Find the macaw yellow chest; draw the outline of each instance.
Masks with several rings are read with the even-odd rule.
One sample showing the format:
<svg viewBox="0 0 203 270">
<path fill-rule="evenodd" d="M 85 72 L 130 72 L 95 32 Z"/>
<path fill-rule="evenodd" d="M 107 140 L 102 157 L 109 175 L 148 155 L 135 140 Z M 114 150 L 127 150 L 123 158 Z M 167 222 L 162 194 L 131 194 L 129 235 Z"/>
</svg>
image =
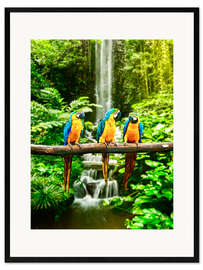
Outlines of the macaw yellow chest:
<svg viewBox="0 0 203 270">
<path fill-rule="evenodd" d="M 68 143 L 74 143 L 74 142 L 78 143 L 80 138 L 81 131 L 83 130 L 83 125 L 81 119 L 74 119 L 73 121 L 72 119 L 72 124 L 70 133 L 68 139 Z"/>
<path fill-rule="evenodd" d="M 116 126 L 115 121 L 113 117 L 113 115 L 111 115 L 109 119 L 105 121 L 105 126 L 102 136 L 100 138 L 100 142 L 104 143 L 105 142 L 107 143 L 114 142 L 115 135 L 116 131 Z"/>
<path fill-rule="evenodd" d="M 132 143 L 138 142 L 140 138 L 139 129 L 139 123 L 131 123 L 131 121 L 128 125 L 128 127 L 126 133 L 127 138 L 127 142 Z"/>
</svg>

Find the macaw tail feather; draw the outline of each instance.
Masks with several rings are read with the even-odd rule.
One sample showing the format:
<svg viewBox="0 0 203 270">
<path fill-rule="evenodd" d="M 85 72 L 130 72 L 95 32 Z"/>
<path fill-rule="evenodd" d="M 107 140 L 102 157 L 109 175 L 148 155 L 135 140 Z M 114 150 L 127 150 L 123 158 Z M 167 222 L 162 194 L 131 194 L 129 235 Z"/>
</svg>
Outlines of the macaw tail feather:
<svg viewBox="0 0 203 270">
<path fill-rule="evenodd" d="M 128 180 L 132 173 L 133 172 L 136 161 L 137 153 L 128 153 L 127 155 L 126 153 L 125 162 L 125 167 L 124 182 L 124 187 L 126 191 L 127 189 Z"/>
<path fill-rule="evenodd" d="M 108 167 L 109 157 L 109 153 L 103 153 L 102 156 L 102 165 L 103 175 L 106 183 L 107 185 L 108 173 Z"/>
<path fill-rule="evenodd" d="M 68 184 L 67 192 L 68 191 L 69 193 L 69 186 L 70 178 L 72 163 L 72 155 L 70 155 L 65 157 L 64 158 L 64 190 L 66 193 L 66 188 Z"/>
</svg>

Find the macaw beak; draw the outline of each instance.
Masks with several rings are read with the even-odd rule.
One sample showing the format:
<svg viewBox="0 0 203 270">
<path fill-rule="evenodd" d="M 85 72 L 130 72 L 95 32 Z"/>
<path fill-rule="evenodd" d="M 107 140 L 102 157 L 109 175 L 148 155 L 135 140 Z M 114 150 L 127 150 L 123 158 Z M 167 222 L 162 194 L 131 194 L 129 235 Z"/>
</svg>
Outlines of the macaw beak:
<svg viewBox="0 0 203 270">
<path fill-rule="evenodd" d="M 137 123 L 138 121 L 138 117 L 135 115 L 131 115 L 130 114 L 129 119 L 132 123 Z"/>
<path fill-rule="evenodd" d="M 117 120 L 120 118 L 121 118 L 121 112 L 119 110 L 115 112 L 114 115 L 114 119 Z"/>
</svg>

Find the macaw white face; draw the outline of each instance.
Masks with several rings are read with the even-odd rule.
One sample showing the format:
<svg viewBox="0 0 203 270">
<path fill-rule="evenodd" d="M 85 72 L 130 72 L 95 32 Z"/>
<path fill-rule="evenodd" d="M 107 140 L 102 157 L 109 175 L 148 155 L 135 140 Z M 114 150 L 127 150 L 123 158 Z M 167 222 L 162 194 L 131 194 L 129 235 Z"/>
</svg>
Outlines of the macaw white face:
<svg viewBox="0 0 203 270">
<path fill-rule="evenodd" d="M 138 118 L 135 114 L 131 114 L 130 116 L 129 114 L 129 121 L 133 123 L 137 123 L 138 122 Z"/>
<path fill-rule="evenodd" d="M 85 117 L 85 113 L 81 111 L 80 111 L 76 113 L 76 117 L 82 119 L 86 118 Z"/>
<path fill-rule="evenodd" d="M 117 120 L 121 117 L 121 112 L 118 110 L 114 112 L 114 119 Z"/>
</svg>

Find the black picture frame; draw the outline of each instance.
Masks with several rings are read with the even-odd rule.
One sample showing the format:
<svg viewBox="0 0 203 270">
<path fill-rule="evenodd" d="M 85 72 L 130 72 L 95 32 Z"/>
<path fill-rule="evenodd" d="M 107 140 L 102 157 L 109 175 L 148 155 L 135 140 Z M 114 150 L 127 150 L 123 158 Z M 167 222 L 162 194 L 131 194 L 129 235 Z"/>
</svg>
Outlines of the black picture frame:
<svg viewBox="0 0 203 270">
<path fill-rule="evenodd" d="M 175 8 L 171 7 L 165 8 L 106 8 L 33 8 L 23 8 L 9 7 L 5 9 L 5 262 L 72 262 L 83 263 L 87 262 L 108 263 L 119 262 L 123 263 L 142 262 L 199 262 L 199 8 L 194 7 L 180 8 Z M 36 12 L 67 12 L 71 13 L 78 12 L 127 12 L 158 12 L 163 13 L 167 12 L 184 13 L 194 13 L 194 256 L 192 257 L 12 257 L 10 254 L 10 14 L 19 12 L 29 13 Z"/>
</svg>

